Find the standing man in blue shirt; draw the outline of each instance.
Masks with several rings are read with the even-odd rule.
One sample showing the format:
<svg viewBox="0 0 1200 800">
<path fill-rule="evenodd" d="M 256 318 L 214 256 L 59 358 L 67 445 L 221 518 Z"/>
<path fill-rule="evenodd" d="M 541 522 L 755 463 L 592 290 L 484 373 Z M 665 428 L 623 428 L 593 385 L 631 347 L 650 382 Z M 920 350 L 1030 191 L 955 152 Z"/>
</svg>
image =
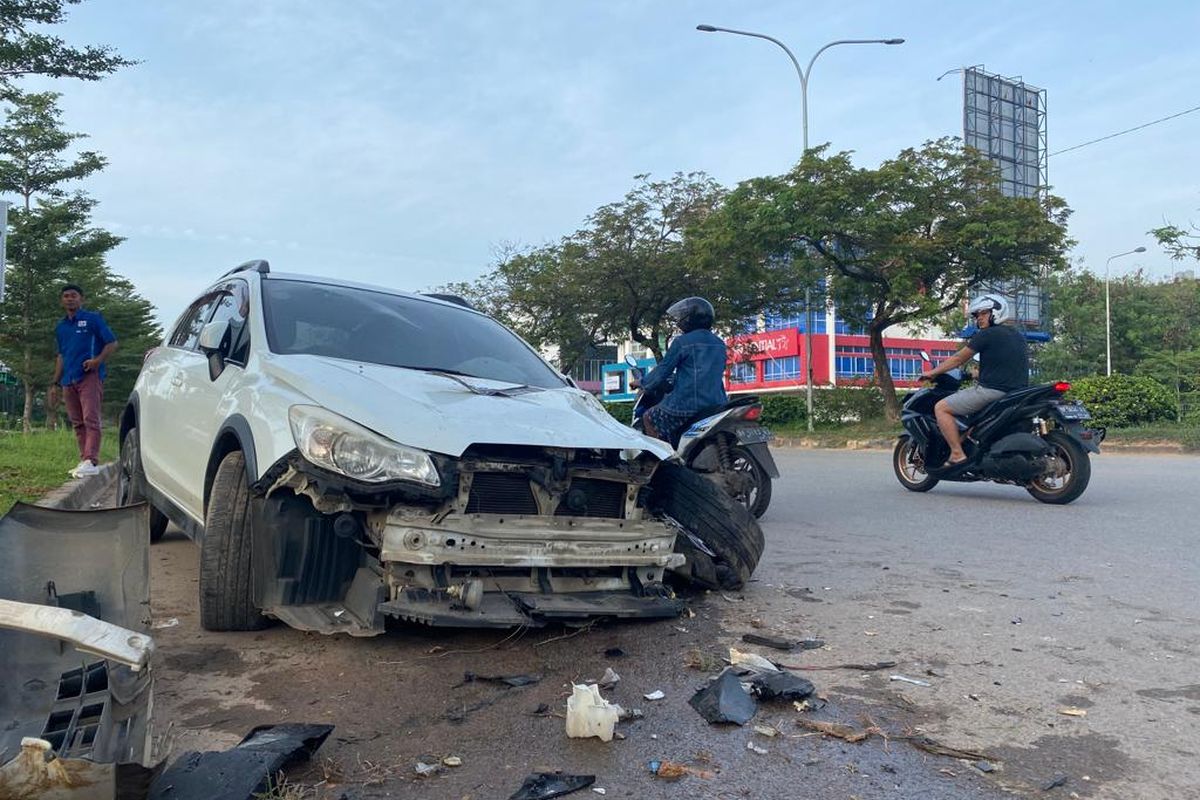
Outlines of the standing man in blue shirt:
<svg viewBox="0 0 1200 800">
<path fill-rule="evenodd" d="M 59 386 L 64 389 L 67 412 L 75 433 L 81 458 L 79 465 L 69 473 L 76 478 L 96 474 L 101 440 L 101 407 L 106 370 L 105 362 L 117 348 L 117 341 L 101 314 L 83 308 L 84 296 L 81 287 L 67 283 L 60 292 L 60 302 L 67 315 L 57 323 L 55 331 L 58 352 L 51 395 L 52 405 L 57 405 Z"/>
<path fill-rule="evenodd" d="M 652 391 L 673 378 L 674 386 L 661 402 L 647 411 L 643 418 L 645 432 L 649 435 L 674 444 L 685 424 L 699 412 L 727 404 L 723 381 L 727 358 L 726 343 L 711 330 L 715 320 L 715 313 L 712 304 L 702 297 L 688 297 L 677 302 L 667 309 L 666 314 L 683 334 L 673 339 L 662 361 L 640 383 L 641 390 Z M 630 385 L 639 389 L 635 381 Z"/>
</svg>

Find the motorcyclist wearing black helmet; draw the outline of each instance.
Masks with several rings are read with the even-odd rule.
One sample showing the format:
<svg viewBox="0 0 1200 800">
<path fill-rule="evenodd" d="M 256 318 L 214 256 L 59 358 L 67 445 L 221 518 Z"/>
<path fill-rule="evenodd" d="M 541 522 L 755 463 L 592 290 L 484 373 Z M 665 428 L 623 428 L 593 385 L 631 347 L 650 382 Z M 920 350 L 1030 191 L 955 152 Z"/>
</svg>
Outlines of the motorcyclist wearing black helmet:
<svg viewBox="0 0 1200 800">
<path fill-rule="evenodd" d="M 726 344 L 711 331 L 716 316 L 713 307 L 704 297 L 689 297 L 678 301 L 667 309 L 666 315 L 681 332 L 671 343 L 661 363 L 641 380 L 639 387 L 650 392 L 674 377 L 674 387 L 659 404 L 648 410 L 643 418 L 646 434 L 674 443 L 684 425 L 699 412 L 728 403 L 723 384 L 726 361 Z M 631 386 L 638 388 L 638 381 L 632 381 Z"/>
</svg>

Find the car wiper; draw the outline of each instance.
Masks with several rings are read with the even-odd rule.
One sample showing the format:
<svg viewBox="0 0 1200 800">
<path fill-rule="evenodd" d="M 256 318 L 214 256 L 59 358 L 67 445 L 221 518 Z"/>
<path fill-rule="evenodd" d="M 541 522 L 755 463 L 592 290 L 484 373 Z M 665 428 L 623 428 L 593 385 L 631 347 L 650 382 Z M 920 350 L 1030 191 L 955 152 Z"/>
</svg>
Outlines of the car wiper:
<svg viewBox="0 0 1200 800">
<path fill-rule="evenodd" d="M 442 376 L 455 381 L 473 393 L 486 396 L 510 396 L 532 391 L 541 391 L 536 387 L 521 385 L 505 389 L 496 389 L 481 387 L 469 382 L 463 378 L 471 378 L 486 379 L 481 376 L 450 369 L 410 365 L 396 364 L 391 366 L 425 372 Z"/>
</svg>

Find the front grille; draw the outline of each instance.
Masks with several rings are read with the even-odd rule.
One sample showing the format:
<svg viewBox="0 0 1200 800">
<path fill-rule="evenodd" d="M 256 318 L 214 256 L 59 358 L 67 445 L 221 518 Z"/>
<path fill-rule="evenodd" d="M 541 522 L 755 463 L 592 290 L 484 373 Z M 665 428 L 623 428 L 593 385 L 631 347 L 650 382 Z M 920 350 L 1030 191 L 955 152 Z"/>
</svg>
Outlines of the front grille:
<svg viewBox="0 0 1200 800">
<path fill-rule="evenodd" d="M 517 473 L 482 473 L 474 473 L 466 513 L 522 515 L 538 515 L 538 507 L 527 476 Z"/>
<path fill-rule="evenodd" d="M 570 488 L 560 501 L 555 515 L 613 518 L 624 518 L 624 512 L 626 484 L 614 481 L 584 478 L 574 478 L 571 483 Z"/>
</svg>

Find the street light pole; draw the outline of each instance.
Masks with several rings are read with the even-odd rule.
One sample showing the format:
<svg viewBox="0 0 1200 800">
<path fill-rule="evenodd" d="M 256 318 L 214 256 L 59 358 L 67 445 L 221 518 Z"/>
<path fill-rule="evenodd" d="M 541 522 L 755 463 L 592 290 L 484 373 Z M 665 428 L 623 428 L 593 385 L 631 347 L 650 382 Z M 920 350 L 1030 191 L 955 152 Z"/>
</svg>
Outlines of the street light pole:
<svg viewBox="0 0 1200 800">
<path fill-rule="evenodd" d="M 837 45 L 868 44 L 898 45 L 904 43 L 904 38 L 835 40 L 826 44 L 816 51 L 803 70 L 791 50 L 781 41 L 769 35 L 702 24 L 695 28 L 702 32 L 721 32 L 761 39 L 771 42 L 783 50 L 791 61 L 800 81 L 802 96 L 802 131 L 803 155 L 807 154 L 809 147 L 807 91 L 809 79 L 815 62 L 824 51 Z M 813 381 L 811 317 L 809 300 L 811 292 L 806 288 L 805 297 L 805 357 L 807 428 L 809 432 L 813 432 Z M 830 364 L 831 371 L 834 364 Z"/>
<path fill-rule="evenodd" d="M 1106 375 L 1110 377 L 1112 373 L 1111 354 L 1111 317 L 1110 313 L 1109 268 L 1112 260 L 1125 256 L 1137 253 L 1142 253 L 1147 250 L 1143 245 L 1133 250 L 1111 256 L 1106 260 L 1105 277 L 1105 311 L 1106 333 Z"/>
</svg>

